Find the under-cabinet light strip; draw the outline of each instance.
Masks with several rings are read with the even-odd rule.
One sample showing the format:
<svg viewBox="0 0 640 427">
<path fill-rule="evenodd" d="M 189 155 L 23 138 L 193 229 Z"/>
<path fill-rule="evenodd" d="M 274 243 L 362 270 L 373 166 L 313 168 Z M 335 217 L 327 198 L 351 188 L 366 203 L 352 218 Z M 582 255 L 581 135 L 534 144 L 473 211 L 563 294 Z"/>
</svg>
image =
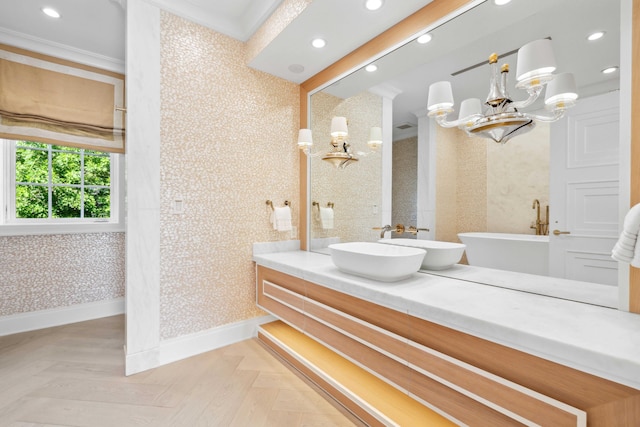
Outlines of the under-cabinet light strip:
<svg viewBox="0 0 640 427">
<path fill-rule="evenodd" d="M 586 413 L 579 409 L 500 377 L 425 346 L 417 343 L 331 307 L 281 287 L 265 280 L 265 282 L 301 299 L 306 303 L 310 303 L 389 337 L 397 341 L 405 342 L 413 347 L 453 364 L 461 368 L 510 388 L 516 391 L 576 416 L 576 427 L 586 427 Z M 476 401 L 528 426 L 534 427 L 539 425 L 505 408 L 421 368 L 369 342 L 308 313 L 303 314 L 342 334 L 400 363 L 408 363 L 409 367 L 438 382 Z M 377 373 L 362 365 L 357 361 L 337 350 L 332 348 L 336 352 L 382 380 L 404 391 L 408 391 Z M 420 399 L 425 404 L 442 415 L 451 418 L 451 416 Z M 300 310 L 270 295 L 279 302 L 302 313 Z M 331 348 L 331 346 L 323 342 L 323 344 Z"/>
<path fill-rule="evenodd" d="M 263 292 L 265 283 L 275 287 L 284 292 L 297 297 L 307 303 L 311 303 L 339 315 L 377 331 L 391 338 L 406 343 L 410 340 L 349 315 L 345 313 L 284 288 L 267 280 L 263 280 Z M 407 364 L 407 361 L 369 342 L 358 337 L 308 313 L 305 313 L 298 308 L 291 305 L 281 300 L 278 297 L 264 293 L 270 298 L 326 326 L 333 330 L 342 334 L 402 364 Z M 408 390 L 392 381 L 384 376 L 327 343 L 321 339 L 314 337 L 314 339 L 333 351 L 361 368 L 382 381 L 409 395 L 411 394 Z M 467 425 L 431 403 L 416 397 L 423 405 L 447 419 L 463 427 Z M 294 326 L 293 327 L 307 335 L 310 335 Z"/>
<path fill-rule="evenodd" d="M 290 347 L 273 335 L 261 328 L 260 332 L 271 340 L 308 369 L 319 375 L 322 379 L 337 389 L 337 390 L 363 408 L 375 418 L 383 424 L 393 427 L 400 427 L 400 425 L 396 423 L 360 397 L 352 392 L 341 383 L 330 376 L 317 366 L 309 361 Z"/>
</svg>

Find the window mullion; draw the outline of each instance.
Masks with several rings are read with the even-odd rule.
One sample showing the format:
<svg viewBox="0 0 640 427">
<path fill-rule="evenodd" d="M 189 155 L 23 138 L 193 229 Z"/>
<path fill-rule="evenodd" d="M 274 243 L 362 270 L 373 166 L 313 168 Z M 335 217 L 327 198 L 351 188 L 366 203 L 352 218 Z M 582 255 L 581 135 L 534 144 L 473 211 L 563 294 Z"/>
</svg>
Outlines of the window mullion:
<svg viewBox="0 0 640 427">
<path fill-rule="evenodd" d="M 53 208 L 52 210 L 53 202 L 53 173 L 52 160 L 53 154 L 51 145 L 48 145 L 47 154 L 48 152 L 48 186 L 47 184 L 48 192 L 48 217 L 49 219 L 53 218 Z"/>
<path fill-rule="evenodd" d="M 80 149 L 80 205 L 80 218 L 85 218 L 85 208 L 84 201 L 85 203 L 84 194 L 85 194 L 84 187 L 84 149 Z"/>
</svg>

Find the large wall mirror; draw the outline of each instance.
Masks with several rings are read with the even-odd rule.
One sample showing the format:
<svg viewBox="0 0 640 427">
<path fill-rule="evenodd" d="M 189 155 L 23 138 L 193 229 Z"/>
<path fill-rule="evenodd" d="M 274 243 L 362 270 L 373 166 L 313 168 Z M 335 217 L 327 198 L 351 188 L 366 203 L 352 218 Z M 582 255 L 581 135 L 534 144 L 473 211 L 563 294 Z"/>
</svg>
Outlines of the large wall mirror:
<svg viewBox="0 0 640 427">
<path fill-rule="evenodd" d="M 628 202 L 629 159 L 621 155 L 619 128 L 620 68 L 605 75 L 605 68 L 629 66 L 631 59 L 620 58 L 620 0 L 542 0 L 534 2 L 515 0 L 505 6 L 496 6 L 492 0 L 467 3 L 464 11 L 446 22 L 438 22 L 424 30 L 432 40 L 421 44 L 415 39 L 368 62 L 377 66 L 373 73 L 362 68 L 310 91 L 307 115 L 318 155 L 309 159 L 308 200 L 313 203 L 307 215 L 308 249 L 325 253 L 327 244 L 337 241 L 376 241 L 382 233 L 374 228 L 396 223 L 430 229 L 417 235 L 386 233 L 386 237 L 420 238 L 457 242 L 459 232 L 484 232 L 534 235 L 539 202 L 542 220 L 548 219 L 549 241 L 552 265 L 545 267 L 551 276 L 601 283 L 615 288 L 619 281 L 628 281 L 608 255 L 617 237 L 621 206 Z M 515 88 L 516 51 L 531 40 L 551 38 L 559 72 L 573 72 L 580 97 L 576 107 L 557 123 L 538 123 L 533 131 L 502 144 L 478 137 L 470 137 L 458 129 L 443 129 L 426 115 L 429 84 L 446 79 L 452 83 L 457 112 L 461 100 L 472 97 L 486 99 L 489 88 L 489 54 L 498 53 L 500 63 L 510 64 L 508 92 L 515 101 L 527 98 L 526 92 Z M 354 152 L 361 154 L 358 161 L 340 170 L 322 160 L 321 152 L 329 150 L 331 118 L 344 115 L 349 122 L 349 141 Z M 578 132 L 593 134 L 579 156 L 567 159 L 567 121 L 573 126 L 582 126 Z M 370 128 L 383 127 L 383 149 L 371 154 L 367 142 Z M 556 169 L 568 163 L 578 162 L 582 183 L 574 186 L 575 176 L 560 178 Z M 564 212 L 568 198 L 588 209 L 586 213 Z M 599 246 L 583 251 L 590 243 L 573 237 L 591 235 Z M 544 111 L 544 94 L 526 111 Z M 333 206 L 332 221 L 320 214 L 320 207 Z M 590 209 L 604 200 L 612 207 L 596 212 Z M 587 37 L 598 30 L 605 33 L 599 40 L 589 41 Z M 553 230 L 566 231 L 570 228 L 574 235 L 553 236 Z M 588 266 L 583 263 L 586 252 L 600 256 L 589 255 Z M 553 264 L 554 255 L 563 262 Z M 554 249 L 554 242 L 565 246 Z M 566 252 L 575 258 L 567 260 Z"/>
</svg>

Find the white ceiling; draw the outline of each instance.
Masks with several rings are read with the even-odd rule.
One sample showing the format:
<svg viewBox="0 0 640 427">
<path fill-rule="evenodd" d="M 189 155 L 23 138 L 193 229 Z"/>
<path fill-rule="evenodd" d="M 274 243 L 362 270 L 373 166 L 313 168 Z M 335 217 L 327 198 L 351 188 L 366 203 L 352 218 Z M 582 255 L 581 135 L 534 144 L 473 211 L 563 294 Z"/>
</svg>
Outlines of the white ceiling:
<svg viewBox="0 0 640 427">
<path fill-rule="evenodd" d="M 413 42 L 375 61 L 378 69 L 374 74 L 360 70 L 324 91 L 345 98 L 377 86 L 398 93 L 393 105 L 393 126 L 405 123 L 417 123 L 416 112 L 426 108 L 429 84 L 446 79 L 452 83 L 456 107 L 464 99 L 474 97 L 485 101 L 489 86 L 488 56 L 495 51 L 500 55 L 499 64 L 510 63 L 509 94 L 516 100 L 524 100 L 528 95 L 515 87 L 516 54 L 502 55 L 514 51 L 530 41 L 547 37 L 551 38 L 559 72 L 571 72 L 575 75 L 579 96 L 585 97 L 619 89 L 619 73 L 602 75 L 603 68 L 620 65 L 620 0 L 514 0 L 506 6 L 498 7 L 491 1 L 487 1 L 449 22 L 431 31 L 433 38 L 430 43 L 423 45 Z M 598 30 L 607 32 L 603 38 L 594 42 L 587 41 L 585 37 Z M 543 107 L 541 99 L 526 110 L 531 111 Z M 452 74 L 476 64 L 480 66 L 456 75 Z M 394 129 L 394 139 L 403 136 Z M 578 17 L 575 12 L 579 6 L 580 12 Z"/>
<path fill-rule="evenodd" d="M 303 12 L 257 55 L 249 65 L 254 68 L 294 82 L 300 83 L 430 2 L 432 0 L 385 0 L 381 9 L 373 12 L 365 9 L 363 0 L 313 0 Z M 0 42 L 59 56 L 69 56 L 69 52 L 73 52 L 70 59 L 77 60 L 86 57 L 85 63 L 124 72 L 126 0 L 1 0 L 0 5 Z M 283 1 L 281 0 L 147 0 L 175 14 L 242 41 L 247 41 Z M 46 17 L 40 9 L 45 6 L 53 7 L 61 13 L 61 19 Z M 319 36 L 327 39 L 327 46 L 319 50 L 310 46 L 311 39 Z M 289 70 L 290 65 L 301 65 L 305 71 L 295 73 Z"/>
<path fill-rule="evenodd" d="M 490 0 L 449 24 L 433 29 L 434 39 L 430 44 L 418 46 L 414 43 L 376 61 L 379 68 L 376 73 L 358 72 L 326 91 L 345 97 L 376 86 L 399 92 L 394 102 L 394 124 L 417 121 L 412 113 L 425 106 L 429 82 L 445 79 L 453 81 L 456 102 L 471 96 L 483 99 L 486 95 L 489 75 L 485 65 L 452 78 L 452 72 L 486 60 L 491 52 L 503 53 L 517 48 L 528 41 L 544 37 L 552 37 L 560 71 L 574 71 L 582 96 L 617 87 L 617 73 L 604 78 L 599 70 L 610 65 L 619 65 L 619 0 L 514 0 L 500 9 Z M 120 72 L 124 72 L 126 0 L 1 0 L 0 5 L 0 42 L 57 56 Z M 432 0 L 385 0 L 382 9 L 372 12 L 364 9 L 364 0 L 313 0 L 300 15 L 251 61 L 249 66 L 296 83 L 301 83 L 383 31 L 430 2 Z M 283 0 L 145 0 L 171 12 L 239 40 L 246 41 L 280 5 Z M 607 31 L 605 38 L 593 44 L 586 43 L 584 39 L 589 32 L 598 28 Z M 55 7 L 62 15 L 61 19 L 52 19 L 39 12 L 43 6 Z M 317 36 L 327 39 L 327 46 L 319 50 L 311 47 L 310 41 Z M 303 66 L 303 72 L 290 71 L 291 65 Z M 507 59 L 515 70 L 515 54 Z"/>
</svg>

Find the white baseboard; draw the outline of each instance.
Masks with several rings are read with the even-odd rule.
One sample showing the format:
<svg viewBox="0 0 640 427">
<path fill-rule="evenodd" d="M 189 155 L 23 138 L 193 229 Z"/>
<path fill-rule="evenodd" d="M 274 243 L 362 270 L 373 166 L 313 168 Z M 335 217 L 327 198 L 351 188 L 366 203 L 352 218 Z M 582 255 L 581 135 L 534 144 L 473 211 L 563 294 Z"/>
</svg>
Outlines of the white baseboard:
<svg viewBox="0 0 640 427">
<path fill-rule="evenodd" d="M 274 316 L 268 315 L 226 325 L 189 335 L 188 335 L 160 342 L 158 359 L 159 365 L 164 365 L 238 342 L 257 336 L 257 329 L 259 325 L 276 320 Z"/>
<path fill-rule="evenodd" d="M 114 299 L 45 310 L 43 310 L 0 317 L 0 336 L 41 329 L 100 318 L 123 314 L 125 311 L 124 297 Z"/>
</svg>

